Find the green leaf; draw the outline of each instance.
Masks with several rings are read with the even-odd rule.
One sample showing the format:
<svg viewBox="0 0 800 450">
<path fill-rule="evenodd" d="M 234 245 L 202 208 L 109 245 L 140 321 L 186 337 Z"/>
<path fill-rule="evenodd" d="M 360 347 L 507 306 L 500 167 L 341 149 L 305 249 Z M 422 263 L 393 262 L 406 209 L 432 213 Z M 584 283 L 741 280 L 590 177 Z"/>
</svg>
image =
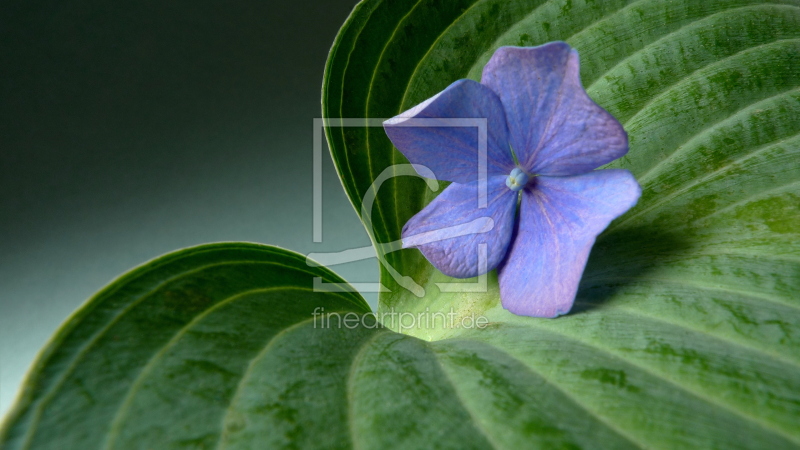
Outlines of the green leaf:
<svg viewBox="0 0 800 450">
<path fill-rule="evenodd" d="M 254 448 L 269 444 L 340 444 L 349 442 L 348 416 L 343 406 L 347 397 L 346 375 L 354 352 L 363 340 L 383 332 L 380 328 L 321 328 L 321 312 L 347 314 L 359 318 L 370 309 L 358 294 L 347 292 L 313 292 L 314 278 L 341 290 L 347 283 L 327 269 L 308 267 L 303 256 L 277 248 L 248 244 L 213 244 L 176 252 L 155 260 L 123 276 L 95 296 L 66 322 L 39 356 L 0 435 L 2 449 L 179 448 L 209 448 L 219 444 L 229 448 Z M 250 445 L 255 436 L 260 445 Z"/>
<path fill-rule="evenodd" d="M 250 244 L 215 244 L 172 253 L 135 270 L 107 287 L 76 313 L 44 349 L 0 435 L 2 449 L 267 448 L 638 448 L 787 448 L 797 444 L 796 418 L 798 387 L 795 362 L 785 355 L 764 353 L 644 316 L 633 322 L 625 312 L 575 315 L 580 321 L 547 320 L 498 323 L 461 332 L 461 337 L 428 342 L 380 327 L 359 296 L 345 292 L 313 292 L 314 279 L 344 288 L 343 281 L 326 269 L 307 267 L 302 256 L 275 248 Z"/>
<path fill-rule="evenodd" d="M 563 431 L 574 418 L 580 426 L 609 428 L 633 444 L 649 447 L 731 447 L 800 446 L 800 202 L 800 2 L 728 0 L 513 0 L 399 0 L 361 2 L 345 24 L 331 50 L 323 86 L 323 115 L 328 119 L 327 138 L 343 184 L 387 266 L 382 266 L 379 312 L 454 312 L 457 318 L 483 314 L 491 321 L 491 332 L 444 326 L 418 327 L 405 332 L 433 342 L 432 349 L 457 349 L 464 359 L 440 359 L 462 401 L 493 444 L 504 433 L 526 436 L 523 415 L 536 425 L 547 423 Z M 376 189 L 376 178 L 408 173 L 395 165 L 408 164 L 378 126 L 338 127 L 335 118 L 387 118 L 416 105 L 460 78 L 479 79 L 482 68 L 497 47 L 508 45 L 536 46 L 554 40 L 564 40 L 580 51 L 582 79 L 590 96 L 622 122 L 630 136 L 630 154 L 607 166 L 630 169 L 645 191 L 637 206 L 615 222 L 597 240 L 584 275 L 573 314 L 552 321 L 512 316 L 500 306 L 495 274 L 489 276 L 485 292 L 445 292 L 439 283 L 455 282 L 432 268 L 417 250 L 397 250 L 402 225 L 437 194 L 421 178 L 404 175 L 390 178 Z M 543 379 L 537 395 L 563 396 L 551 402 L 519 393 Z M 576 406 L 584 415 L 556 409 L 558 401 Z M 574 429 L 551 442 L 576 443 L 567 437 L 581 434 Z M 364 198 L 377 197 L 372 210 L 361 210 Z M 479 280 L 458 280 L 481 290 Z"/>
</svg>

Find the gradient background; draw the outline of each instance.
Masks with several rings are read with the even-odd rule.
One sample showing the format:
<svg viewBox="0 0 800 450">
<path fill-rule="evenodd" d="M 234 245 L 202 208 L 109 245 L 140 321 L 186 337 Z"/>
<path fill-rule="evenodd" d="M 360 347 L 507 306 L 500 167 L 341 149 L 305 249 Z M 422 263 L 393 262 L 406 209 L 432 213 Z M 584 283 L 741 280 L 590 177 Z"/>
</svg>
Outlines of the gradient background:
<svg viewBox="0 0 800 450">
<path fill-rule="evenodd" d="M 126 5 L 94 0 L 6 0 L 0 4 L 0 289 L 0 415 L 9 409 L 23 376 L 38 351 L 66 317 L 86 299 L 118 275 L 161 254 L 187 246 L 218 241 L 250 241 L 277 245 L 303 253 L 339 250 L 369 245 L 368 237 L 343 192 L 326 149 L 324 159 L 323 244 L 312 243 L 312 119 L 320 116 L 320 90 L 327 51 L 356 0 L 258 1 L 139 0 Z M 377 281 L 378 265 L 374 259 L 332 268 L 351 282 Z M 366 296 L 374 308 L 375 294 Z"/>
</svg>

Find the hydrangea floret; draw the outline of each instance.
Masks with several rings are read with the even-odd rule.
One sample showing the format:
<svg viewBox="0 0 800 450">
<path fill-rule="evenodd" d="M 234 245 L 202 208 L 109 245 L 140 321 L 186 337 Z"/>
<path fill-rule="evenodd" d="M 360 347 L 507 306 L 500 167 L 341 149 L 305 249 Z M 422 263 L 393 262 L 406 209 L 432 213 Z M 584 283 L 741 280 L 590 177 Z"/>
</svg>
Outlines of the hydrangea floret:
<svg viewBox="0 0 800 450">
<path fill-rule="evenodd" d="M 433 201 L 407 222 L 402 231 L 403 247 L 417 247 L 434 267 L 450 277 L 469 278 L 497 268 L 502 306 L 515 314 L 539 317 L 555 317 L 571 310 L 588 256 L 596 238 L 612 221 L 636 204 L 642 190 L 630 172 L 619 169 L 594 170 L 628 153 L 628 136 L 619 122 L 589 97 L 580 82 L 578 53 L 564 42 L 555 42 L 536 47 L 502 47 L 496 51 L 484 68 L 481 81 L 458 80 L 433 97 L 385 122 L 384 129 L 397 149 L 412 163 L 428 167 L 439 179 L 452 182 Z M 480 135 L 474 127 L 409 125 L 414 119 L 473 118 L 486 119 L 485 145 L 480 145 Z M 454 234 L 454 225 L 490 217 L 492 226 L 474 233 Z M 485 245 L 484 257 L 479 257 L 479 245 Z"/>
</svg>

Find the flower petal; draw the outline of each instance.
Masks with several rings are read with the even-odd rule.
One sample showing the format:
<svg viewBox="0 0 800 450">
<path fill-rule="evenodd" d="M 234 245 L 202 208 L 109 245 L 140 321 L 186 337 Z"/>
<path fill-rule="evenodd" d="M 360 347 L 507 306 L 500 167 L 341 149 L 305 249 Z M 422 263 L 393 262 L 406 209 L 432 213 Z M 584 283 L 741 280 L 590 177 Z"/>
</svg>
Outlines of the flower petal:
<svg viewBox="0 0 800 450">
<path fill-rule="evenodd" d="M 407 222 L 402 231 L 403 248 L 418 247 L 431 264 L 446 275 L 458 278 L 466 278 L 480 275 L 494 269 L 505 256 L 512 236 L 517 195 L 505 186 L 505 176 L 490 177 L 487 183 L 487 208 L 478 208 L 478 181 L 467 184 L 454 183 L 449 186 L 426 207 Z M 479 257 L 481 244 L 486 244 L 486 261 L 481 261 Z"/>
<path fill-rule="evenodd" d="M 621 124 L 587 95 L 580 82 L 578 53 L 563 42 L 555 42 L 533 48 L 503 47 L 497 50 L 484 68 L 481 81 L 499 95 L 505 109 L 512 147 L 521 165 L 530 173 L 554 176 L 567 176 L 585 173 L 624 155 L 628 149 L 627 136 Z"/>
<path fill-rule="evenodd" d="M 486 158 L 488 175 L 508 174 L 514 165 L 509 145 L 505 114 L 500 100 L 492 90 L 472 80 L 460 80 L 453 83 L 442 92 L 409 110 L 384 122 L 385 131 L 396 148 L 402 152 L 411 163 L 426 166 L 431 169 L 438 179 L 462 183 L 467 183 L 479 179 L 479 127 L 475 121 L 455 121 L 455 127 L 452 119 L 486 119 Z"/>
<path fill-rule="evenodd" d="M 507 257 L 498 270 L 501 298 L 503 307 L 516 314 L 539 317 L 554 317 L 566 313 L 571 309 L 588 256 L 597 235 L 605 229 L 611 221 L 636 204 L 641 192 L 639 185 L 628 171 L 615 169 L 596 171 L 573 177 L 535 177 L 532 187 L 524 189 L 520 209 L 520 226 Z"/>
</svg>

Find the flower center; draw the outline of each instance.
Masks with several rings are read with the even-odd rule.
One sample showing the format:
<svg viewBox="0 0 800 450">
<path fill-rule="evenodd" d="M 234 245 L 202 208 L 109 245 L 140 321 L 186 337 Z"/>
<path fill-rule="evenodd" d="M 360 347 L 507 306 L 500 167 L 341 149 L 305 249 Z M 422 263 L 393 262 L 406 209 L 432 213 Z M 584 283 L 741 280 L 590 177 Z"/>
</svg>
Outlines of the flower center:
<svg viewBox="0 0 800 450">
<path fill-rule="evenodd" d="M 516 192 L 522 189 L 526 185 L 529 180 L 529 176 L 520 168 L 514 168 L 508 176 L 506 180 L 506 184 L 509 189 Z"/>
</svg>

